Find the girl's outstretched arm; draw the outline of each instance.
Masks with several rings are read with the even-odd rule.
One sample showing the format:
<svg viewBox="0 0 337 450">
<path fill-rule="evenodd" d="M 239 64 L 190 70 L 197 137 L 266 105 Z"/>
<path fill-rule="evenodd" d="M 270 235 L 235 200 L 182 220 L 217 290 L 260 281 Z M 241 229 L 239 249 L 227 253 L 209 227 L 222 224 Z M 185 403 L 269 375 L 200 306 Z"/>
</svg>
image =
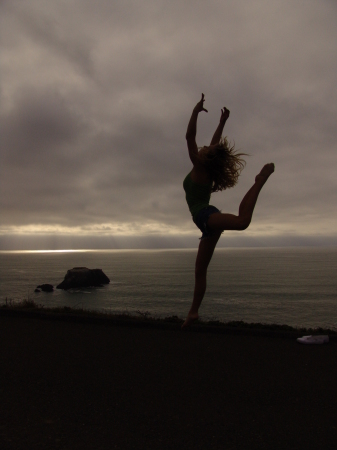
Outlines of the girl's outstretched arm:
<svg viewBox="0 0 337 450">
<path fill-rule="evenodd" d="M 219 143 L 221 138 L 224 127 L 227 120 L 229 118 L 230 112 L 225 106 L 222 110 L 221 108 L 221 115 L 219 124 L 214 134 L 211 142 L 210 145 L 214 145 Z"/>
<path fill-rule="evenodd" d="M 202 94 L 202 98 L 196 105 L 193 110 L 187 129 L 186 136 L 187 144 L 190 158 L 193 164 L 195 163 L 195 159 L 198 154 L 198 149 L 196 141 L 197 123 L 198 114 L 202 111 L 209 112 L 203 107 L 204 101 L 204 94 Z"/>
</svg>

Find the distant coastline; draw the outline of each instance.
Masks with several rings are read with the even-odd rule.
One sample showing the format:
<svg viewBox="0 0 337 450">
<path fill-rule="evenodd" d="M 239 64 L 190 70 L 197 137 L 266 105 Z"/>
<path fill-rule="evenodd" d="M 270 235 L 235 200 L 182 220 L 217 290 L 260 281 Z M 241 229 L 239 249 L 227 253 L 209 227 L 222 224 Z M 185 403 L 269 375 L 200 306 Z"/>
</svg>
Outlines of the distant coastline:
<svg viewBox="0 0 337 450">
<path fill-rule="evenodd" d="M 40 234 L 36 235 L 12 234 L 0 234 L 0 251 L 32 251 L 93 250 L 154 250 L 177 249 L 197 249 L 200 236 L 198 232 L 175 235 L 134 235 L 130 236 L 122 235 L 104 235 L 106 236 L 84 235 Z M 282 234 L 278 235 L 250 235 L 247 233 L 238 235 L 232 232 L 225 232 L 219 242 L 218 248 L 232 248 L 301 247 L 337 247 L 337 235 L 333 234 L 327 234 L 321 235 L 317 234 L 311 235 Z"/>
</svg>

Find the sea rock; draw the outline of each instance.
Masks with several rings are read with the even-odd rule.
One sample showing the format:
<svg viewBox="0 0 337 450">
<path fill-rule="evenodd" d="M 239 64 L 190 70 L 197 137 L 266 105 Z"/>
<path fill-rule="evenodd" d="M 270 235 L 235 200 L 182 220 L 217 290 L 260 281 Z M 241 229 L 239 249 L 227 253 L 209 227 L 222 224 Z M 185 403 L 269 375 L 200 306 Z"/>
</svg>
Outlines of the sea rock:
<svg viewBox="0 0 337 450">
<path fill-rule="evenodd" d="M 93 286 L 100 286 L 110 283 L 110 279 L 105 275 L 102 269 L 89 269 L 85 267 L 75 267 L 75 268 L 68 270 L 63 281 L 58 285 L 57 284 L 57 289 L 62 289 L 66 290 L 72 288 L 86 287 Z"/>
<path fill-rule="evenodd" d="M 36 287 L 35 292 L 39 292 L 39 288 L 40 289 L 45 292 L 53 292 L 54 288 L 53 290 L 53 285 L 49 284 L 43 284 Z"/>
</svg>

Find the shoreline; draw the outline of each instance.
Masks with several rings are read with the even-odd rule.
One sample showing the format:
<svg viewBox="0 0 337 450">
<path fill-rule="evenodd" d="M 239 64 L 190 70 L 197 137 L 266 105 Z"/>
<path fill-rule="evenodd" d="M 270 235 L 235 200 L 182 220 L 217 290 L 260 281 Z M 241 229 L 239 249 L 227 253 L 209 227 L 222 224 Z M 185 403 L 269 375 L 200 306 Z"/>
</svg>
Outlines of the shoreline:
<svg viewBox="0 0 337 450">
<path fill-rule="evenodd" d="M 31 300 L 25 300 L 16 303 L 12 302 L 0 305 L 0 316 L 5 316 L 33 318 L 39 318 L 45 320 L 52 320 L 81 323 L 101 324 L 107 326 L 112 326 L 146 328 L 180 330 L 183 320 L 176 316 L 172 316 L 164 318 L 155 318 L 146 313 L 137 310 L 138 316 L 129 314 L 117 314 L 93 310 L 75 309 L 67 306 L 46 308 L 42 305 L 37 304 Z M 233 334 L 272 337 L 283 337 L 296 338 L 306 334 L 328 334 L 331 340 L 337 340 L 337 330 L 319 327 L 314 328 L 298 327 L 294 327 L 284 324 L 249 323 L 242 321 L 236 321 L 224 322 L 216 320 L 208 321 L 199 320 L 182 332 L 201 332 L 223 334 Z"/>
</svg>

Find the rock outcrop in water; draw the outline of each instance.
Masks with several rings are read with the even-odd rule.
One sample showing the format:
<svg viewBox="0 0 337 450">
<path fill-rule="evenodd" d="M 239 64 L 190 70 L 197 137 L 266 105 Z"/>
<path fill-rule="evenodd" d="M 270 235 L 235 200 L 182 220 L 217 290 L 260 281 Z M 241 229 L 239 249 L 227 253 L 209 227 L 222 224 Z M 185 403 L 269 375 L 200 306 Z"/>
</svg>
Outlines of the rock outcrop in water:
<svg viewBox="0 0 337 450">
<path fill-rule="evenodd" d="M 58 285 L 57 284 L 57 289 L 62 289 L 66 290 L 72 288 L 88 287 L 93 286 L 98 287 L 110 283 L 110 279 L 105 275 L 102 269 L 89 269 L 85 267 L 75 267 L 75 268 L 68 270 L 63 281 Z"/>
<path fill-rule="evenodd" d="M 53 292 L 54 288 L 53 290 L 53 285 L 49 284 L 41 284 L 43 285 L 38 285 L 36 289 L 35 288 L 35 292 L 40 292 L 40 290 L 44 291 L 45 292 Z"/>
</svg>

